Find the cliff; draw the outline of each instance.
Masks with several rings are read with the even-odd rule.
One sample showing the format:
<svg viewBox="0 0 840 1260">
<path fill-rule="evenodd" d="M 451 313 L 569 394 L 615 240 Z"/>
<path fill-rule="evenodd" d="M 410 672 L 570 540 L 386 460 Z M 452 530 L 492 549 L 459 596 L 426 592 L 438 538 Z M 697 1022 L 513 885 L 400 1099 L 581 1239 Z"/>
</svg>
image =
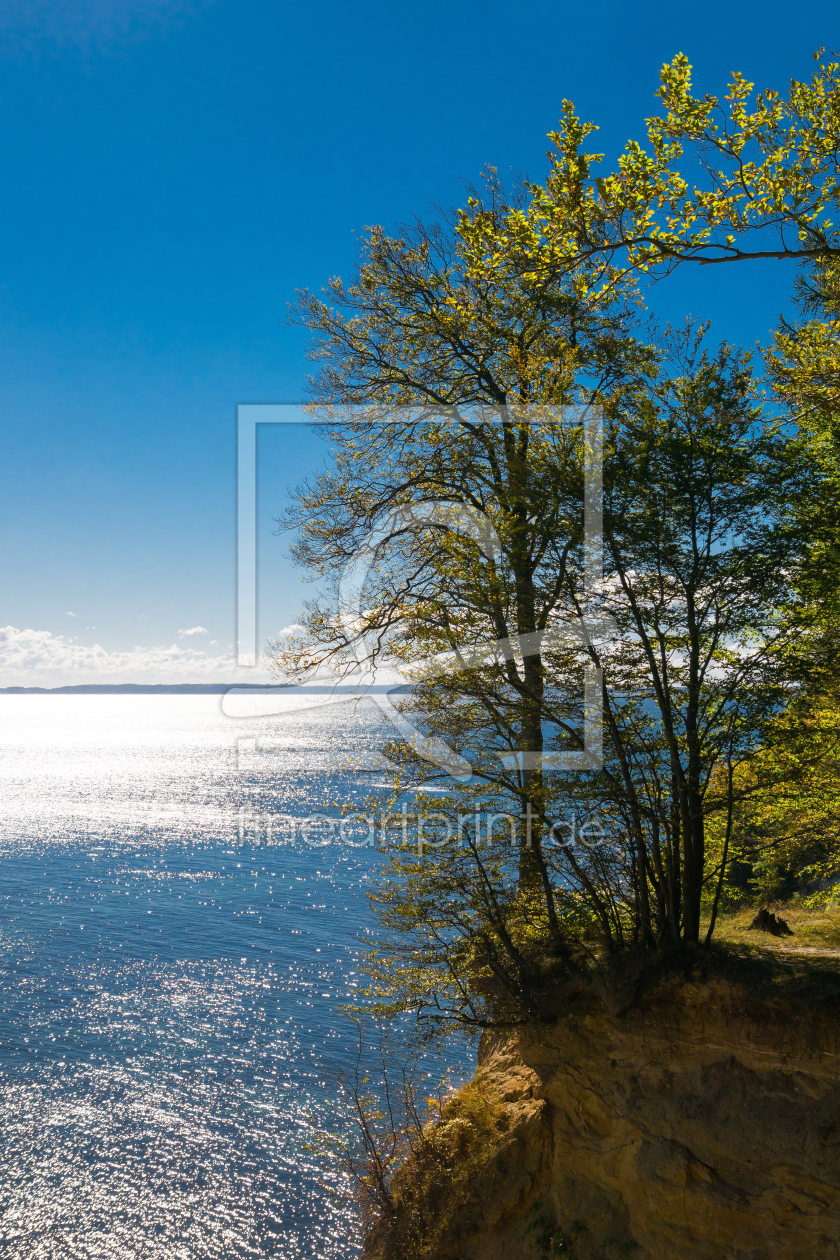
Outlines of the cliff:
<svg viewBox="0 0 840 1260">
<path fill-rule="evenodd" d="M 415 1152 L 395 1183 L 396 1216 L 372 1229 L 363 1260 L 539 1260 L 555 1256 L 586 1260 L 838 1260 L 840 1256 L 840 984 L 835 974 L 773 974 L 659 980 L 621 1015 L 611 1014 L 590 994 L 553 1027 L 482 1040 L 477 1078 L 452 1102 L 426 1151 Z"/>
</svg>

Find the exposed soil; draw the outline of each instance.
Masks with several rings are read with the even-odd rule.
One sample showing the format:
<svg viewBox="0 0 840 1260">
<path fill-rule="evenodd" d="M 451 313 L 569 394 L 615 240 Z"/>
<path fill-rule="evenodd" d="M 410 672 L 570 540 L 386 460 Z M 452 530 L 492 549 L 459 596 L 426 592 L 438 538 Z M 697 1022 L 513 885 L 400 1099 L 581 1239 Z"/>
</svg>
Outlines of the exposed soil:
<svg viewBox="0 0 840 1260">
<path fill-rule="evenodd" d="M 433 1250 L 417 1252 L 433 1260 L 541 1260 L 555 1255 L 582 1260 L 818 1260 L 840 1259 L 840 948 L 798 944 L 795 937 L 763 947 L 732 945 L 689 976 L 660 977 L 620 1016 L 610 1015 L 591 993 L 553 1027 L 508 1037 L 484 1037 L 476 1085 L 493 1104 L 507 1108 L 507 1123 Z M 380 1227 L 369 1237 L 364 1260 L 388 1256 L 387 1231 Z"/>
</svg>

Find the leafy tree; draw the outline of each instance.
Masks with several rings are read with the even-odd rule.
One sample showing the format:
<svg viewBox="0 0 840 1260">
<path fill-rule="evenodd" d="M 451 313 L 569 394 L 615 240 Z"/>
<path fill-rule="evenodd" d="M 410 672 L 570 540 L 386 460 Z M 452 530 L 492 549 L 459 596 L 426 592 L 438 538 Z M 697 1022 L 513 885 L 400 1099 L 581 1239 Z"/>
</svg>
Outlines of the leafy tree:
<svg viewBox="0 0 840 1260">
<path fill-rule="evenodd" d="M 798 697 L 778 718 L 763 747 L 750 760 L 737 767 L 733 779 L 735 806 L 730 834 L 729 861 L 724 899 L 736 904 L 745 898 L 769 902 L 789 899 L 793 893 L 804 894 L 808 904 L 815 905 L 834 899 L 840 870 L 840 708 L 835 683 L 829 694 Z M 710 819 L 710 852 L 720 861 L 725 840 L 723 820 Z"/>
<path fill-rule="evenodd" d="M 761 399 L 748 356 L 727 346 L 706 350 L 702 327 L 659 337 L 642 321 L 633 275 L 677 264 L 796 255 L 831 273 L 835 240 L 825 214 L 837 191 L 833 165 L 837 67 L 820 65 L 811 85 L 793 84 L 788 102 L 768 92 L 747 112 L 750 85 L 736 75 L 724 124 L 716 100 L 692 98 L 688 63 L 680 56 L 662 72 L 666 118 L 648 121 L 653 155 L 631 144 L 615 175 L 597 180 L 581 147 L 592 130 L 567 103 L 548 180 L 507 198 L 491 172 L 485 193 L 430 227 L 418 222 L 395 237 L 371 228 L 354 281 L 333 280 L 323 298 L 303 292 L 294 318 L 314 334 L 313 406 L 323 410 L 333 467 L 304 487 L 286 525 L 298 529 L 295 555 L 328 589 L 308 606 L 300 635 L 275 647 L 282 671 L 356 670 L 394 661 L 413 668 L 413 688 L 400 707 L 406 741 L 389 749 L 401 768 L 397 788 L 440 785 L 440 767 L 472 770 L 469 782 L 439 791 L 416 860 L 402 847 L 373 899 L 385 933 L 368 960 L 381 1012 L 415 1009 L 439 1027 L 484 1027 L 553 1017 L 564 994 L 591 983 L 618 1005 L 631 959 L 693 948 L 712 935 L 730 858 L 763 829 L 781 853 L 784 827 L 767 809 L 767 790 L 795 795 L 806 764 L 826 777 L 832 761 L 831 727 L 806 676 L 818 640 L 813 508 L 831 480 L 807 439 Z M 596 599 L 586 581 L 585 472 L 593 407 L 605 416 L 604 509 L 599 541 L 606 562 Z M 690 145 L 729 164 L 730 175 L 706 162 L 708 188 L 695 188 L 677 170 Z M 341 603 L 341 577 L 363 552 L 365 580 L 350 616 Z M 471 825 L 479 803 L 514 820 L 508 839 Z M 604 713 L 603 757 L 594 759 L 586 734 L 595 689 Z M 781 231 L 779 249 L 753 248 L 751 233 Z M 777 381 L 795 358 L 779 332 Z M 812 726 L 794 748 L 795 713 Z"/>
<path fill-rule="evenodd" d="M 386 513 L 397 521 L 370 560 L 365 596 L 353 622 L 336 618 L 335 599 L 312 602 L 302 636 L 283 647 L 279 661 L 300 671 L 398 660 L 419 665 L 406 707 L 427 731 L 427 745 L 390 749 L 410 784 L 439 782 L 439 764 L 417 756 L 445 743 L 474 770 L 472 783 L 435 802 L 439 828 L 424 822 L 429 842 L 453 821 L 461 840 L 419 860 L 398 852 L 393 876 L 375 895 L 388 940 L 370 961 L 386 1009 L 423 1008 L 431 1021 L 479 1026 L 549 1017 L 562 992 L 611 970 L 608 960 L 633 947 L 663 952 L 698 943 L 705 880 L 705 838 L 709 813 L 734 810 L 733 791 L 715 794 L 717 766 L 733 769 L 752 753 L 784 698 L 783 647 L 791 633 L 776 617 L 788 596 L 797 543 L 783 529 L 781 510 L 803 476 L 780 422 L 762 416 L 747 358 L 724 346 L 713 356 L 703 349 L 703 329 L 674 334 L 657 348 L 632 340 L 626 306 L 591 313 L 571 295 L 540 328 L 578 370 L 557 394 L 600 403 L 607 415 L 603 543 L 608 565 L 599 598 L 618 628 L 613 642 L 578 632 L 594 611 L 586 605 L 583 517 L 584 428 L 578 411 L 475 405 L 491 366 L 501 365 L 491 397 L 521 395 L 534 383 L 509 376 L 508 344 L 462 384 L 463 404 L 444 377 L 430 405 L 429 366 L 457 335 L 450 320 L 443 347 L 433 323 L 426 347 L 414 336 L 398 373 L 370 354 L 370 341 L 400 349 L 395 329 L 415 325 L 417 293 L 426 318 L 428 286 L 406 284 L 408 247 L 376 240 L 377 285 L 367 289 L 364 264 L 349 319 L 306 298 L 302 315 L 320 335 L 335 465 L 303 490 L 296 514 L 298 558 L 323 575 L 338 574 Z M 586 768 L 585 670 L 597 677 L 605 715 L 604 767 Z M 476 836 L 463 817 L 479 794 L 516 819 L 515 836 Z M 434 516 L 404 514 L 456 503 L 486 522 L 495 550 Z M 390 389 L 405 408 L 415 370 L 419 378 L 414 405 L 381 424 Z M 336 406 L 347 379 L 354 381 L 351 397 L 360 412 Z M 399 307 L 381 258 L 395 257 Z M 424 278 L 430 254 L 418 248 L 410 260 Z M 575 767 L 570 779 L 555 772 L 564 761 Z M 545 382 L 544 351 L 534 357 Z"/>
<path fill-rule="evenodd" d="M 810 83 L 792 80 L 787 98 L 771 88 L 757 94 L 752 108 L 748 107 L 755 85 L 735 72 L 724 100 L 708 93 L 699 99 L 692 94 L 691 65 L 682 53 L 662 67 L 659 93 L 664 113 L 646 120 L 648 148 L 629 140 L 614 172 L 596 173 L 605 156 L 583 147 L 598 127 L 579 118 L 571 101 L 565 100 L 558 130 L 551 133 L 550 172 L 544 185 L 529 185 L 530 199 L 501 219 L 464 211 L 464 230 L 478 267 L 490 266 L 495 258 L 516 254 L 523 274 L 534 279 L 578 273 L 585 263 L 590 282 L 606 288 L 629 273 L 662 274 L 685 262 L 713 265 L 764 259 L 827 260 L 840 255 L 836 215 L 840 194 L 840 64 L 822 60 L 822 50 L 815 55 L 817 67 Z"/>
<path fill-rule="evenodd" d="M 314 396 L 323 404 L 445 407 L 562 404 L 578 400 L 578 386 L 584 378 L 593 393 L 611 389 L 643 351 L 630 335 L 631 315 L 639 301 L 632 282 L 607 264 L 597 263 L 597 276 L 608 284 L 607 298 L 596 296 L 590 267 L 570 266 L 560 282 L 522 274 L 517 251 L 507 247 L 488 260 L 475 255 L 471 241 L 477 225 L 501 234 L 512 216 L 520 215 L 526 202 L 523 188 L 508 197 L 490 168 L 482 193 L 474 192 L 467 209 L 454 215 L 442 213 L 435 223 L 404 225 L 397 238 L 375 225 L 363 240 L 361 264 L 353 284 L 334 277 L 323 298 L 303 291 L 293 319 L 315 334 L 310 356 L 320 367 L 313 385 Z"/>
<path fill-rule="evenodd" d="M 796 614 L 805 640 L 801 647 L 801 684 L 768 744 L 738 778 L 739 801 L 733 837 L 738 860 L 732 872 L 730 895 L 742 896 L 747 892 L 770 901 L 810 887 L 812 901 L 829 898 L 838 875 L 840 796 L 837 773 L 837 740 L 840 729 L 840 693 L 838 689 L 838 580 L 840 576 L 838 466 L 840 451 L 840 262 L 825 254 L 803 265 L 793 287 L 801 319 L 783 319 L 765 358 L 776 397 L 785 404 L 818 473 L 791 505 L 807 544 L 797 584 L 800 606 Z"/>
<path fill-rule="evenodd" d="M 400 528 L 370 570 L 368 610 L 350 629 L 335 622 L 335 597 L 308 608 L 306 638 L 284 649 L 283 665 L 299 671 L 323 666 L 326 660 L 355 669 L 361 639 L 372 637 L 371 661 L 387 650 L 402 658 L 543 634 L 556 611 L 566 569 L 582 560 L 580 437 L 549 415 L 537 431 L 516 408 L 563 405 L 581 397 L 621 396 L 653 361 L 653 351 L 630 335 L 633 294 L 619 284 L 607 300 L 590 298 L 585 281 L 574 276 L 564 287 L 535 285 L 498 260 L 481 277 L 475 274 L 459 227 L 444 223 L 428 228 L 419 223 L 397 240 L 374 228 L 369 236 L 357 280 L 350 287 L 334 280 L 329 291 L 339 308 L 303 293 L 296 317 L 317 335 L 314 357 L 323 365 L 314 392 L 332 411 L 335 467 L 305 491 L 290 523 L 302 531 L 294 552 L 303 565 L 334 582 L 385 514 L 415 506 L 459 505 L 485 523 L 501 547 L 500 561 L 484 558 L 477 542 L 446 529 Z M 507 746 L 535 757 L 541 754 L 543 669 L 539 652 L 526 651 L 520 669 L 510 655 L 501 668 L 503 693 L 489 704 L 481 686 L 485 718 L 503 729 Z M 525 844 L 527 826 L 522 826 L 521 878 L 547 883 L 538 846 Z M 532 803 L 542 798 L 542 771 L 538 765 L 523 772 Z M 476 212 L 506 214 L 499 187 L 490 179 L 488 203 Z M 377 407 L 406 407 L 397 426 L 382 426 Z M 465 733 L 476 717 L 461 705 L 457 713 Z M 347 404 L 372 408 L 372 413 L 350 416 L 339 409 Z M 487 408 L 502 408 L 502 426 Z"/>
</svg>

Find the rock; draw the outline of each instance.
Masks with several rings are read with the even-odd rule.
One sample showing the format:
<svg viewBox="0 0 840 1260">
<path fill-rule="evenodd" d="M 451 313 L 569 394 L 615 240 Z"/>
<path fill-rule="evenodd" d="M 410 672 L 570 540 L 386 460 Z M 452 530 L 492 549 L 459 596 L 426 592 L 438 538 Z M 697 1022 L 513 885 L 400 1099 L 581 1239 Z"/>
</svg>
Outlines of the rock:
<svg viewBox="0 0 840 1260">
<path fill-rule="evenodd" d="M 758 911 L 748 930 L 759 930 L 767 932 L 775 936 L 794 935 L 786 921 L 769 912 L 765 907 Z"/>
<path fill-rule="evenodd" d="M 363 1260 L 538 1260 L 561 1255 L 573 1260 L 612 1260 L 623 1255 L 639 1260 L 837 1260 L 840 1218 L 840 986 L 833 979 L 831 995 L 816 1000 L 795 987 L 757 997 L 754 986 L 717 977 L 701 983 L 673 977 L 646 991 L 621 1017 L 609 1013 L 595 995 L 581 999 L 573 1015 L 548 1028 L 483 1037 L 476 1083 L 495 1107 L 506 1107 L 507 1122 L 432 1249 L 398 1253 L 388 1248 L 387 1231 L 376 1230 L 368 1237 Z"/>
</svg>

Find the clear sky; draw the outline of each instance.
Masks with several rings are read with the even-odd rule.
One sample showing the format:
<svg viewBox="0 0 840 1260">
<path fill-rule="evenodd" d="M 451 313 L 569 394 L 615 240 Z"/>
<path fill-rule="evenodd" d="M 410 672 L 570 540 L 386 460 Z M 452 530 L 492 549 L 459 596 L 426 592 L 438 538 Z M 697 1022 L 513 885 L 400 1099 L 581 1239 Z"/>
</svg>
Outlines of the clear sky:
<svg viewBox="0 0 840 1260">
<path fill-rule="evenodd" d="M 775 0 L 588 0 L 453 0 L 400 5 L 371 0 L 293 4 L 277 0 L 4 0 L 0 16 L 0 532 L 0 672 L 0 684 L 233 679 L 236 403 L 299 401 L 307 370 L 302 333 L 282 322 L 294 290 L 350 271 L 357 250 L 353 232 L 374 221 L 390 226 L 437 201 L 456 204 L 485 163 L 543 178 L 547 131 L 555 126 L 563 96 L 602 126 L 598 145 L 613 159 L 628 137 L 642 138 L 662 62 L 683 50 L 695 64 L 697 88 L 719 92 L 735 67 L 763 87 L 810 75 L 815 47 L 840 47 L 840 7 L 823 0 L 795 6 Z M 657 290 L 656 307 L 665 318 L 711 317 L 715 333 L 742 341 L 765 340 L 790 289 L 791 266 L 778 262 L 684 272 Z M 263 434 L 260 455 L 260 632 L 264 638 L 293 620 L 303 590 L 270 527 L 288 489 L 319 457 L 317 438 L 286 426 Z"/>
</svg>

